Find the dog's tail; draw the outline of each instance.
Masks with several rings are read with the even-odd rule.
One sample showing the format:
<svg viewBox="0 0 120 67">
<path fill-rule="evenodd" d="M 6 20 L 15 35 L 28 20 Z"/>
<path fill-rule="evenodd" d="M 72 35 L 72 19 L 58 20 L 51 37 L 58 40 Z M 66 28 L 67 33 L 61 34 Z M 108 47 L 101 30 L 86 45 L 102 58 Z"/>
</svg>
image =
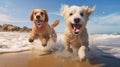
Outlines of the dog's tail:
<svg viewBox="0 0 120 67">
<path fill-rule="evenodd" d="M 59 24 L 60 20 L 55 20 L 53 24 L 51 26 L 53 29 L 55 27 Z"/>
</svg>

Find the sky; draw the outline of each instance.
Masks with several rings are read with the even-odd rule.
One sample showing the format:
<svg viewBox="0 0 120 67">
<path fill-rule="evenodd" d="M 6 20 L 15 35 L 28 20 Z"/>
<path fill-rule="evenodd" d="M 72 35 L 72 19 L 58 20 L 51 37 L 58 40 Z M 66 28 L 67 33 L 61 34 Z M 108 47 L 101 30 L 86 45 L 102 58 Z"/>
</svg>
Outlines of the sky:
<svg viewBox="0 0 120 67">
<path fill-rule="evenodd" d="M 87 25 L 88 33 L 120 33 L 120 4 L 120 0 L 0 0 L 0 25 L 5 24 L 9 24 L 16 25 L 21 27 L 26 26 L 30 28 L 32 27 L 33 23 L 34 22 L 30 21 L 30 15 L 32 10 L 38 8 L 43 8 L 47 10 L 49 17 L 49 24 L 52 24 L 56 19 L 60 19 L 60 24 L 54 29 L 58 32 L 64 32 L 66 26 L 64 20 L 62 16 L 60 16 L 60 14 L 61 6 L 65 4 L 70 6 L 75 5 L 80 6 L 85 5 L 90 7 L 91 9 L 94 6 L 96 6 L 95 12 L 92 14 L 91 15 Z"/>
</svg>

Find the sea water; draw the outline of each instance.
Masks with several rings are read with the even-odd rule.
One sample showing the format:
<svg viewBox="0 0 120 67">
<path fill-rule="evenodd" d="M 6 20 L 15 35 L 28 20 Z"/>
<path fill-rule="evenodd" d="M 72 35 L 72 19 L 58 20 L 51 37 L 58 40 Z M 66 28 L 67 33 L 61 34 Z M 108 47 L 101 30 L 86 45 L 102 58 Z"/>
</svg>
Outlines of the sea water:
<svg viewBox="0 0 120 67">
<path fill-rule="evenodd" d="M 0 53 L 13 52 L 20 51 L 29 50 L 35 48 L 43 50 L 48 50 L 52 48 L 50 47 L 57 49 L 55 50 L 61 51 L 63 50 L 64 52 L 60 52 L 63 53 L 66 51 L 64 49 L 64 34 L 62 33 L 57 33 L 57 41 L 58 42 L 54 43 L 50 41 L 47 47 L 43 47 L 41 44 L 40 40 L 36 40 L 32 43 L 31 43 L 28 41 L 30 33 L 26 33 L 14 32 L 0 32 Z M 93 52 L 93 53 L 95 52 L 100 54 L 98 55 L 110 57 L 120 58 L 120 35 L 118 34 L 89 34 L 89 45 L 91 49 Z"/>
</svg>

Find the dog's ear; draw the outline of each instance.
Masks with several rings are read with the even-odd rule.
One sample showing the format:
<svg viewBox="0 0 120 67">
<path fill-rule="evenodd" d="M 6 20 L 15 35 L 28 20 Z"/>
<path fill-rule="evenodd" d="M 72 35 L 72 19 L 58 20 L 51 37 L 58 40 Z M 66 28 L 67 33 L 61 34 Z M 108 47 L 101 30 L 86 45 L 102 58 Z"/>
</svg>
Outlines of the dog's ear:
<svg viewBox="0 0 120 67">
<path fill-rule="evenodd" d="M 82 7 L 86 12 L 88 15 L 89 15 L 94 12 L 95 8 L 95 6 L 92 8 L 88 8 L 88 6 L 82 6 Z"/>
<path fill-rule="evenodd" d="M 45 15 L 45 22 L 48 22 L 49 18 L 48 20 L 48 15 L 46 10 L 45 9 L 41 9 L 44 11 Z"/>
<path fill-rule="evenodd" d="M 33 17 L 34 11 L 33 9 L 30 16 L 30 20 L 33 21 Z"/>
<path fill-rule="evenodd" d="M 61 10 L 61 16 L 64 16 L 66 11 L 69 7 L 68 5 L 62 5 Z"/>
</svg>

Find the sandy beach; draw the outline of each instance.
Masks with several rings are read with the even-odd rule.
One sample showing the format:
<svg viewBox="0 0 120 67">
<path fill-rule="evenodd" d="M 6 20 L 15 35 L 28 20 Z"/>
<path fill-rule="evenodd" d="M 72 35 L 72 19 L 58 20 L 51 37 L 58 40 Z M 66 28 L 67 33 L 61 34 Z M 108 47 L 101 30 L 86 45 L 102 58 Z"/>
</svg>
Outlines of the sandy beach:
<svg viewBox="0 0 120 67">
<path fill-rule="evenodd" d="M 13 53 L 8 53 L 0 54 L 0 67 L 119 67 L 120 65 L 120 60 L 114 59 L 115 58 L 104 57 L 100 57 L 90 61 L 81 62 L 77 60 L 75 61 L 67 59 L 62 59 L 54 54 L 49 54 L 43 55 L 42 52 L 41 52 L 37 50 L 30 50 L 32 51 L 28 51 Z"/>
</svg>

